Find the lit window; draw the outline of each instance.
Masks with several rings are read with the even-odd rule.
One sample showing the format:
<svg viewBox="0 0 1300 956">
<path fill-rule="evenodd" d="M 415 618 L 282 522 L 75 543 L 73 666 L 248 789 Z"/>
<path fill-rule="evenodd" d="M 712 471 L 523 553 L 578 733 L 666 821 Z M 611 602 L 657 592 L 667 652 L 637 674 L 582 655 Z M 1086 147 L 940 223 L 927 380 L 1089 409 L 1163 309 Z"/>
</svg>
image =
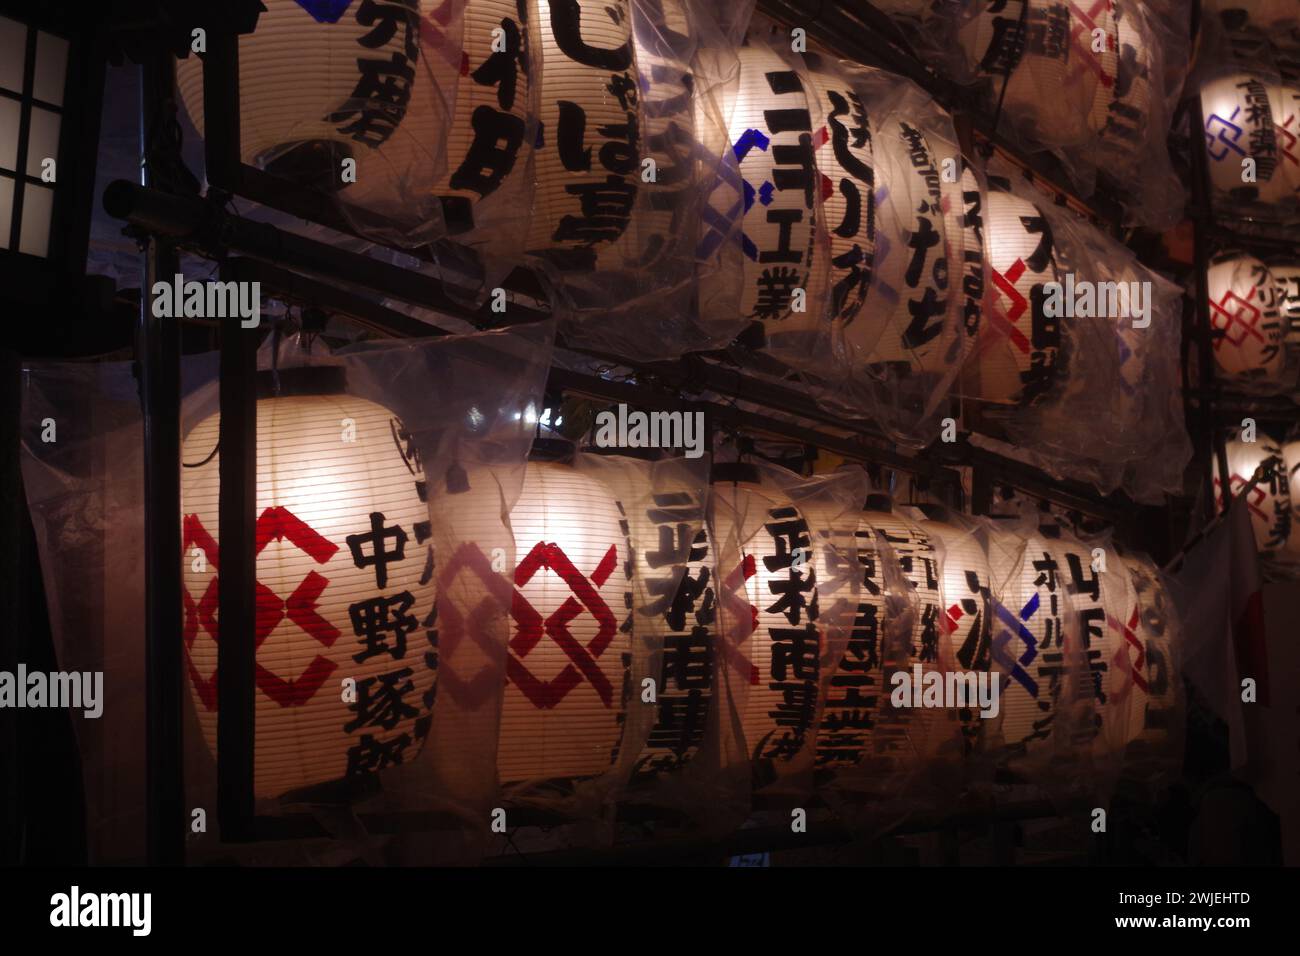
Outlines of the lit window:
<svg viewBox="0 0 1300 956">
<path fill-rule="evenodd" d="M 54 204 L 54 186 L 49 172 L 58 173 L 53 164 L 58 154 L 69 41 L 11 19 L 0 16 L 0 248 L 41 257 L 48 255 Z"/>
</svg>

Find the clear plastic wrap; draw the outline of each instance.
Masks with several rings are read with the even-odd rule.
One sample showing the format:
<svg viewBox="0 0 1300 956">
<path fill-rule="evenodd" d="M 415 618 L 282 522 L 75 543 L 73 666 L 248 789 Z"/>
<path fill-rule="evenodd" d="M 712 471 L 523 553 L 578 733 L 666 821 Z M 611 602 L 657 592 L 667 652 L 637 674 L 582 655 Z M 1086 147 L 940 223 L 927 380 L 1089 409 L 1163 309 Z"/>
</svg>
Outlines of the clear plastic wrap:
<svg viewBox="0 0 1300 956">
<path fill-rule="evenodd" d="M 496 744 L 507 642 L 512 546 L 504 509 L 518 497 L 548 362 L 552 327 L 544 324 L 501 332 L 414 342 L 369 342 L 327 355 L 317 352 L 298 358 L 265 348 L 269 394 L 259 400 L 258 554 L 255 791 L 257 813 L 309 813 L 334 836 L 364 853 L 380 843 L 353 814 L 368 811 L 443 811 L 449 826 L 440 837 L 387 845 L 390 859 L 428 859 L 424 852 L 471 859 L 488 826 L 497 785 Z M 139 767 L 143 746 L 143 487 L 140 462 L 140 411 L 128 362 L 29 371 L 24 406 L 24 465 L 63 666 L 100 658 L 117 706 L 96 729 L 112 735 L 84 747 L 90 830 L 109 845 L 142 814 Z M 217 837 L 215 778 L 216 516 L 215 361 L 197 358 L 184 409 L 183 560 L 187 806 L 207 810 L 209 839 Z M 66 422 L 59 444 L 39 440 L 48 418 Z M 192 859 L 230 850 L 192 837 Z M 299 862 L 314 860 L 311 843 L 286 851 Z M 267 847 L 253 847 L 247 860 L 279 858 Z M 77 583 L 88 575 L 104 587 L 88 590 Z M 120 555 L 105 546 L 105 533 L 112 534 Z"/>
<path fill-rule="evenodd" d="M 941 0 L 922 10 L 890 11 L 922 58 L 959 82 L 977 84 L 988 112 L 998 115 L 1000 130 L 1028 152 L 1051 150 L 1060 159 L 1082 195 L 1092 195 L 1098 172 L 1107 172 L 1132 224 L 1159 227 L 1173 225 L 1182 215 L 1183 194 L 1167 150 L 1166 137 L 1180 94 L 1188 50 L 1190 4 L 1181 0 L 1155 6 L 1131 0 L 1103 0 L 1075 5 L 1048 0 Z"/>
<path fill-rule="evenodd" d="M 974 398 L 1011 400 L 1016 404 L 998 415 L 1010 442 L 1034 453 L 1036 463 L 1057 477 L 1088 481 L 1105 493 L 1121 487 L 1142 501 L 1160 501 L 1164 493 L 1179 494 L 1191 448 L 1183 420 L 1179 358 L 1182 321 L 1182 289 L 1142 265 L 1127 248 L 1061 208 L 995 189 L 989 192 L 987 230 L 993 280 L 983 342 L 964 379 Z M 1095 429 L 1097 420 L 1109 423 L 1103 433 Z M 1007 185 L 1010 181 L 994 176 L 992 182 Z"/>
<path fill-rule="evenodd" d="M 1257 257 L 1235 250 L 1226 250 L 1212 257 L 1207 268 L 1207 286 L 1211 324 L 1214 331 L 1213 345 L 1217 377 L 1237 390 L 1260 394 L 1277 394 L 1294 384 L 1296 368 L 1291 366 L 1284 344 L 1288 329 L 1280 311 L 1281 291 L 1269 268 Z"/>
<path fill-rule="evenodd" d="M 1195 75 L 1190 82 L 1199 90 L 1214 209 L 1222 216 L 1241 219 L 1289 220 L 1297 215 L 1297 195 L 1282 160 L 1279 140 L 1278 113 L 1291 102 L 1289 93 L 1283 102 L 1282 80 L 1266 35 L 1230 16 L 1208 17 L 1203 21 Z"/>
<path fill-rule="evenodd" d="M 747 324 L 734 306 L 740 295 L 739 223 L 734 214 L 743 198 L 728 140 L 728 125 L 740 86 L 737 51 L 753 2 L 720 8 L 699 0 L 541 1 L 538 32 L 540 66 L 539 123 L 535 159 L 536 190 L 529 224 L 520 230 L 524 248 L 552 288 L 566 341 L 596 350 L 648 358 L 673 358 L 687 350 L 724 346 Z"/>
<path fill-rule="evenodd" d="M 718 750 L 719 779 L 735 794 L 802 796 L 811 792 L 819 715 L 836 669 L 849 645 L 859 598 L 856 550 L 853 543 L 866 484 L 861 470 L 806 479 L 765 462 L 740 466 L 747 474 L 714 479 L 710 505 L 710 537 L 716 549 L 718 573 L 718 626 L 715 639 L 716 716 L 721 728 L 709 743 Z"/>
<path fill-rule="evenodd" d="M 341 213 L 361 235 L 392 246 L 413 247 L 441 237 L 446 232 L 435 188 L 447 169 L 446 132 L 458 117 L 454 110 L 460 79 L 463 0 L 371 0 L 343 5 L 315 0 L 267 0 L 254 32 L 239 39 L 241 160 L 334 196 Z M 204 127 L 202 57 L 193 53 L 177 63 L 177 82 L 181 100 L 201 135 Z"/>
</svg>

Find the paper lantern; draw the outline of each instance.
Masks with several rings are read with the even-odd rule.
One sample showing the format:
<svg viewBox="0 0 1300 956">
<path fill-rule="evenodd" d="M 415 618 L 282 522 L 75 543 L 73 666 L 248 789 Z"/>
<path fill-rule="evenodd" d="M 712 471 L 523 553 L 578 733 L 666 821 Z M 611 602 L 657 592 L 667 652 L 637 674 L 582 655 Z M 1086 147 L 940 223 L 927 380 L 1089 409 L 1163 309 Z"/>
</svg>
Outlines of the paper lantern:
<svg viewBox="0 0 1300 956">
<path fill-rule="evenodd" d="M 662 600 L 643 613 L 661 614 L 666 625 L 662 665 L 657 685 L 656 719 L 634 768 L 634 779 L 676 771 L 693 759 L 704 740 L 708 717 L 714 695 L 713 633 L 717 616 L 714 559 L 706 529 L 702 527 L 690 544 L 682 580 L 675 593 L 662 595 Z"/>
<path fill-rule="evenodd" d="M 1272 477 L 1258 482 L 1249 493 L 1245 493 L 1245 503 L 1249 510 L 1258 550 L 1267 555 L 1283 547 L 1291 530 L 1291 504 L 1285 463 L 1280 447 L 1264 434 L 1258 434 L 1255 442 L 1246 442 L 1236 439 L 1227 442 L 1226 447 L 1231 495 L 1236 496 L 1243 494 L 1246 485 L 1261 465 L 1266 464 L 1273 466 Z M 1217 460 L 1212 460 L 1214 498 L 1220 511 L 1225 508 L 1225 496 Z"/>
<path fill-rule="evenodd" d="M 968 70 L 990 80 L 1008 118 L 1035 141 L 1050 145 L 1080 143 L 1104 121 L 1104 116 L 1092 114 L 1099 92 L 1113 88 L 1117 68 L 1114 6 L 1111 0 L 1089 0 L 1075 5 L 1037 0 L 994 0 L 961 27 L 958 36 Z M 1104 30 L 1105 48 L 1100 52 L 1093 51 L 1093 30 Z M 1002 87 L 1008 68 L 1011 72 L 1002 97 Z"/>
<path fill-rule="evenodd" d="M 992 648 L 994 614 L 988 558 L 977 536 L 942 522 L 922 521 L 919 526 L 938 545 L 941 552 L 940 627 L 946 635 L 953 664 L 959 671 L 980 673 L 993 671 Z M 986 719 L 981 717 L 977 707 L 966 707 L 957 711 L 963 736 L 972 748 L 981 742 Z"/>
<path fill-rule="evenodd" d="M 963 300 L 962 327 L 966 340 L 963 344 L 963 357 L 977 342 L 983 316 L 983 308 L 987 287 L 985 239 L 985 209 L 984 190 L 970 163 L 963 156 L 961 181 L 962 201 L 962 262 L 961 277 Z"/>
<path fill-rule="evenodd" d="M 810 55 L 810 103 L 818 115 L 824 116 L 824 125 L 813 138 L 817 146 L 814 157 L 822 203 L 822 218 L 829 235 L 829 269 L 817 275 L 824 278 L 824 286 L 812 290 L 809 308 L 816 319 L 824 315 L 846 328 L 859 319 L 868 294 L 872 274 L 876 226 L 876 183 L 870 123 L 863 101 L 849 83 L 833 73 L 817 69 L 821 62 Z"/>
<path fill-rule="evenodd" d="M 1285 351 L 1291 356 L 1287 363 L 1289 368 L 1300 368 L 1300 258 L 1285 257 L 1271 260 L 1267 265 L 1273 277 L 1277 292 L 1279 316 L 1284 330 L 1283 340 Z"/>
<path fill-rule="evenodd" d="M 846 342 L 866 363 L 897 363 L 914 371 L 936 371 L 952 362 L 953 329 L 946 323 L 951 293 L 949 251 L 961 244 L 950 232 L 961 228 L 961 185 L 944 186 L 940 168 L 941 158 L 921 124 L 893 114 L 878 124 L 874 140 L 878 179 L 878 227 L 870 308 L 846 332 Z"/>
<path fill-rule="evenodd" d="M 721 624 L 716 636 L 716 681 L 733 686 L 741 728 L 757 786 L 777 778 L 815 735 L 819 688 L 820 646 L 818 589 L 809 527 L 803 515 L 776 490 L 752 482 L 714 482 L 710 510 L 711 539 L 719 550 L 718 591 Z"/>
<path fill-rule="evenodd" d="M 257 402 L 255 766 L 255 794 L 266 799 L 297 789 L 411 762 L 429 730 L 436 665 L 433 631 L 434 592 L 428 515 L 419 458 L 398 418 L 380 405 L 344 394 L 306 394 L 262 399 Z M 184 636 L 192 697 L 207 747 L 216 753 L 217 716 L 219 415 L 201 421 L 183 444 Z M 342 681 L 355 680 L 353 699 L 347 701 Z M 318 377 L 334 370 L 313 369 Z"/>
<path fill-rule="evenodd" d="M 793 310 L 796 289 L 808 290 L 816 269 L 822 269 L 814 232 L 818 183 L 814 162 L 814 142 L 809 97 L 798 74 L 773 50 L 757 45 L 739 49 L 739 85 L 727 90 L 735 95 L 721 105 L 722 116 L 729 117 L 729 143 L 740 182 L 742 208 L 731 209 L 732 191 L 721 188 L 712 192 L 702 228 L 702 244 L 707 245 L 717 227 L 708 223 L 713 219 L 731 222 L 739 215 L 743 265 L 739 301 L 740 314 L 763 322 L 769 336 L 814 332 L 820 320 L 810 302 L 802 314 Z M 721 283 L 727 277 L 710 274 L 702 282 Z M 702 292 L 703 301 L 713 297 Z"/>
<path fill-rule="evenodd" d="M 1293 435 L 1281 444 L 1282 461 L 1287 480 L 1288 496 L 1290 503 L 1290 525 L 1282 557 L 1286 560 L 1292 562 L 1300 561 L 1300 438 Z"/>
<path fill-rule="evenodd" d="M 515 213 L 511 201 L 531 194 L 531 183 L 523 182 L 528 172 L 526 135 L 532 94 L 527 57 L 527 40 L 531 27 L 528 0 L 471 0 L 463 10 L 462 76 L 446 137 L 448 168 L 447 180 L 435 187 L 442 201 L 444 218 L 453 233 L 471 229 L 496 208 L 492 197 L 503 195 L 511 206 L 501 211 L 506 217 Z"/>
<path fill-rule="evenodd" d="M 444 133 L 433 70 L 421 57 L 439 55 L 431 48 L 421 48 L 421 21 L 433 22 L 435 1 L 339 3 L 267 0 L 253 33 L 239 37 L 240 129 L 241 160 L 330 193 L 339 190 L 344 202 L 390 218 L 417 204 L 424 185 L 431 186 L 437 146 Z M 202 136 L 204 128 L 202 60 L 194 54 L 177 62 L 177 85 L 186 110 Z M 355 160 L 355 182 L 343 179 L 343 160 Z"/>
<path fill-rule="evenodd" d="M 1280 84 L 1271 88 L 1270 103 L 1274 120 L 1278 163 L 1280 167 L 1281 192 L 1300 199 L 1300 81 L 1294 78 L 1284 78 Z"/>
<path fill-rule="evenodd" d="M 498 769 L 502 783 L 591 776 L 607 771 L 618 757 L 628 691 L 625 682 L 630 659 L 630 635 L 624 627 L 630 606 L 629 545 L 619 503 L 605 484 L 559 463 L 529 462 L 519 498 L 509 516 L 516 548 L 515 592 L 498 751 Z"/>
<path fill-rule="evenodd" d="M 910 660 L 930 669 L 938 667 L 943 628 L 940 615 L 939 567 L 936 552 L 925 531 L 918 524 L 899 514 L 865 511 L 856 535 L 859 564 L 863 573 L 858 612 L 845 654 L 833 675 L 822 712 L 817 741 L 817 766 L 828 771 L 888 757 L 910 763 L 921 741 L 910 733 L 913 715 L 910 709 L 894 709 L 890 704 L 889 651 L 882 641 L 888 586 L 879 547 L 882 540 L 888 544 L 916 603 L 910 645 Z"/>
<path fill-rule="evenodd" d="M 1136 11 L 1118 3 L 1114 10 L 1115 36 L 1117 47 L 1112 55 L 1109 48 L 1103 56 L 1109 65 L 1113 55 L 1112 84 L 1098 83 L 1097 93 L 1089 121 L 1106 153 L 1134 160 L 1149 133 L 1148 122 L 1152 96 L 1153 67 L 1151 52 L 1146 42 L 1146 26 Z"/>
<path fill-rule="evenodd" d="M 1073 666 L 1080 668 L 1078 694 L 1091 701 L 1090 717 L 1085 706 L 1071 730 L 1074 742 L 1084 746 L 1091 740 L 1097 753 L 1118 753 L 1137 732 L 1145 709 L 1142 668 L 1145 664 L 1139 640 L 1126 638 L 1126 628 L 1137 611 L 1137 598 L 1126 566 L 1115 551 L 1104 546 L 1099 554 L 1064 531 L 1056 537 L 1045 538 L 1067 592 L 1070 612 L 1075 615 L 1074 625 L 1081 647 Z"/>
<path fill-rule="evenodd" d="M 987 312 L 983 323 L 977 363 L 979 397 L 993 402 L 1030 404 L 1051 387 L 1058 375 L 1062 333 L 1060 319 L 1047 316 L 1044 311 L 1044 285 L 1059 281 L 1051 225 L 1035 205 L 1012 194 L 990 188 L 986 198 L 985 234 L 991 284 Z"/>
<path fill-rule="evenodd" d="M 1278 310 L 1278 292 L 1272 274 L 1264 263 L 1250 255 L 1229 252 L 1215 257 L 1208 268 L 1207 276 L 1211 322 L 1216 332 L 1213 343 L 1216 365 L 1222 374 L 1247 380 L 1273 382 L 1284 368 L 1285 358 L 1282 346 L 1283 325 Z"/>
<path fill-rule="evenodd" d="M 1000 725 L 1002 743 L 1013 756 L 1040 752 L 1052 735 L 1057 708 L 1070 690 L 1063 646 L 1065 616 L 1068 612 L 1066 570 L 1054 555 L 1050 541 L 1034 533 L 1023 539 L 1009 532 L 994 528 L 990 532 L 987 554 L 995 604 L 991 655 L 994 670 L 1001 674 Z"/>
<path fill-rule="evenodd" d="M 1129 573 L 1135 598 L 1135 611 L 1122 621 L 1122 633 L 1133 686 L 1133 739 L 1149 746 L 1161 746 L 1179 729 L 1175 727 L 1177 695 L 1173 640 L 1177 623 L 1177 609 L 1151 564 L 1126 556 L 1123 561 Z"/>
<path fill-rule="evenodd" d="M 1286 196 L 1290 190 L 1278 157 L 1276 129 L 1268 83 L 1264 80 L 1247 74 L 1234 74 L 1213 79 L 1202 86 L 1201 97 L 1205 136 L 1211 182 L 1215 189 L 1235 201 L 1245 203 L 1274 203 Z M 1254 159 L 1254 183 L 1243 181 L 1243 160 Z"/>
<path fill-rule="evenodd" d="M 691 113 L 689 67 L 674 58 L 672 43 L 656 42 L 659 30 L 689 29 L 679 2 L 662 4 L 663 23 L 642 23 L 642 13 L 626 0 L 537 0 L 536 30 L 542 62 L 538 143 L 535 160 L 537 185 L 526 248 L 566 268 L 634 268 L 648 263 L 672 235 L 673 206 L 646 197 L 671 189 L 670 173 L 643 178 L 643 159 L 668 160 L 669 149 L 659 136 L 672 119 L 685 130 Z M 656 116 L 641 130 L 641 115 Z"/>
</svg>

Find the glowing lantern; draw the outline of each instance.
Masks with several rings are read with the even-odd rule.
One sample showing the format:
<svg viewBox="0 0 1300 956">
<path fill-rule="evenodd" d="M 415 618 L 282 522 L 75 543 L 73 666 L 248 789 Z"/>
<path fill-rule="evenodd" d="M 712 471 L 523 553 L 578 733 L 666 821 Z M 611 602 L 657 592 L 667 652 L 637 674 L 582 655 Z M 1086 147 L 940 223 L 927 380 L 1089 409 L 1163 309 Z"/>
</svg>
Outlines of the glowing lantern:
<svg viewBox="0 0 1300 956">
<path fill-rule="evenodd" d="M 629 547 L 618 502 L 605 484 L 557 463 L 529 462 L 519 499 L 509 516 L 516 544 L 515 598 L 498 751 L 498 769 L 502 782 L 593 776 L 608 770 L 617 758 L 627 700 L 625 684 L 631 640 L 623 626 L 630 606 Z"/>
<path fill-rule="evenodd" d="M 963 157 L 963 170 L 961 179 L 962 201 L 962 262 L 961 277 L 963 298 L 962 325 L 965 336 L 963 355 L 977 342 L 982 318 L 987 279 L 986 275 L 984 190 L 970 163 Z"/>
<path fill-rule="evenodd" d="M 1009 193 L 990 189 L 986 198 L 985 234 L 991 285 L 988 309 L 983 322 L 977 364 L 978 396 L 988 401 L 1029 404 L 1052 385 L 1057 375 L 1061 336 L 1060 320 L 1044 315 L 1044 285 L 1059 280 L 1050 226 L 1038 207 Z"/>
<path fill-rule="evenodd" d="M 908 761 L 923 743 L 910 733 L 911 710 L 893 708 L 889 703 L 889 650 L 883 643 L 888 584 L 881 557 L 880 541 L 887 543 L 916 603 L 910 643 L 910 659 L 932 669 L 939 665 L 939 644 L 943 631 L 940 618 L 939 568 L 935 550 L 922 527 L 900 514 L 869 510 L 864 513 L 857 532 L 858 557 L 863 573 L 858 613 L 848 648 L 835 673 L 823 709 L 817 743 L 819 767 L 830 770 L 890 757 Z"/>
<path fill-rule="evenodd" d="M 1068 689 L 1063 684 L 1061 642 L 1066 611 L 1066 572 L 1054 556 L 1051 542 L 1033 533 L 1026 539 L 993 528 L 987 548 L 993 596 L 996 601 L 992 643 L 993 669 L 1002 675 L 1000 706 L 1002 743 L 1013 753 L 1034 753 L 1051 737 L 1057 706 Z"/>
<path fill-rule="evenodd" d="M 1093 739 L 1099 752 L 1119 751 L 1135 733 L 1145 709 L 1144 691 L 1140 688 L 1145 684 L 1143 650 L 1136 634 L 1137 599 L 1123 561 L 1106 547 L 1098 554 L 1064 531 L 1056 537 L 1047 539 L 1056 570 L 1064 583 L 1081 647 L 1081 657 L 1074 665 L 1089 671 L 1080 677 L 1079 695 L 1091 700 L 1095 724 L 1085 720 L 1072 730 L 1081 743 Z M 1043 648 L 1043 655 L 1048 658 L 1052 649 Z"/>
<path fill-rule="evenodd" d="M 718 549 L 717 590 L 720 625 L 715 635 L 715 681 L 732 685 L 744 740 L 758 786 L 771 782 L 802 751 L 815 731 L 819 688 L 820 644 L 818 594 L 809 526 L 802 514 L 774 489 L 747 481 L 714 482 L 710 508 L 710 537 Z"/>
<path fill-rule="evenodd" d="M 1266 464 L 1272 466 L 1272 477 L 1259 481 L 1250 492 L 1245 494 L 1245 503 L 1249 510 L 1258 548 L 1261 553 L 1269 554 L 1283 547 L 1291 530 L 1291 505 L 1285 461 L 1277 444 L 1263 434 L 1258 434 L 1255 442 L 1244 442 L 1238 439 L 1227 442 L 1226 448 L 1231 495 L 1240 495 L 1259 467 Z M 1217 462 L 1212 460 L 1214 494 L 1218 509 L 1225 508 L 1225 497 Z"/>
<path fill-rule="evenodd" d="M 1272 275 L 1263 262 L 1247 254 L 1227 253 L 1212 260 L 1207 275 L 1212 327 L 1216 330 L 1214 345 L 1216 365 L 1226 375 L 1248 380 L 1274 381 L 1283 369 L 1285 360 L 1282 344 L 1283 328 L 1278 309 L 1278 292 Z"/>
<path fill-rule="evenodd" d="M 1284 341 L 1287 351 L 1300 354 L 1300 258 L 1274 259 L 1269 264 L 1269 270 L 1273 277 L 1277 290 L 1279 315 L 1285 330 Z"/>
<path fill-rule="evenodd" d="M 1235 74 L 1210 81 L 1202 87 L 1201 96 L 1205 136 L 1211 181 L 1216 190 L 1239 202 L 1274 203 L 1288 194 L 1289 186 L 1277 155 L 1277 137 L 1268 84 L 1264 80 L 1244 74 Z M 1246 170 L 1242 162 L 1248 159 L 1254 161 L 1254 183 L 1243 180 Z"/>
<path fill-rule="evenodd" d="M 399 420 L 379 405 L 341 393 L 341 381 L 334 394 L 287 394 L 257 402 L 255 792 L 260 798 L 410 762 L 428 732 L 434 689 L 432 618 L 434 607 L 428 515 L 419 460 Z M 204 741 L 215 754 L 217 717 L 219 415 L 200 422 L 183 441 L 184 636 L 192 695 Z M 342 370 L 308 369 L 317 381 Z M 356 682 L 350 701 L 340 686 L 346 678 Z M 286 386 L 297 370 L 281 371 Z"/>
<path fill-rule="evenodd" d="M 1271 103 L 1275 126 L 1275 134 L 1281 179 L 1284 190 L 1300 199 L 1300 87 L 1295 79 L 1285 79 L 1273 89 Z"/>
<path fill-rule="evenodd" d="M 648 176 L 644 160 L 670 161 L 660 136 L 670 119 L 685 130 L 690 118 L 690 69 L 672 56 L 667 30 L 687 30 L 680 3 L 663 4 L 663 23 L 642 23 L 642 13 L 627 0 L 538 0 L 534 30 L 542 60 L 538 146 L 536 152 L 536 192 L 526 248 L 566 268 L 625 268 L 645 263 L 672 233 L 672 204 L 653 203 L 645 196 L 668 186 L 671 171 Z M 655 118 L 641 130 L 642 113 Z"/>
<path fill-rule="evenodd" d="M 994 616 L 988 558 L 976 535 L 942 522 L 922 521 L 919 526 L 939 547 L 942 553 L 940 628 L 947 637 L 953 666 L 965 672 L 988 672 L 992 670 L 992 640 Z M 958 711 L 963 735 L 973 748 L 980 740 L 984 721 L 976 708 L 968 707 Z"/>
<path fill-rule="evenodd" d="M 446 138 L 448 179 L 437 187 L 442 203 L 444 218 L 452 232 L 464 232 L 492 213 L 495 195 L 505 196 L 508 203 L 517 197 L 513 188 L 500 189 L 508 182 L 516 189 L 527 166 L 525 140 L 531 92 L 526 42 L 530 25 L 528 0 L 473 0 L 466 5 L 462 18 L 464 68 Z"/>
<path fill-rule="evenodd" d="M 826 287 L 813 290 L 809 307 L 815 318 L 824 315 L 846 327 L 857 320 L 867 298 L 875 248 L 875 180 L 870 121 L 861 99 L 849 83 L 815 68 L 820 61 L 810 54 L 811 103 L 825 118 L 825 126 L 817 133 L 815 158 L 822 199 L 822 217 L 829 235 L 829 270 L 824 274 Z"/>
<path fill-rule="evenodd" d="M 433 102 L 437 94 L 428 65 L 421 61 L 421 18 L 432 17 L 435 2 L 343 4 L 297 0 L 267 0 L 254 32 L 239 39 L 241 159 L 330 192 L 344 188 L 347 201 L 398 200 L 399 180 L 432 163 L 433 148 L 443 133 Z M 186 109 L 201 134 L 204 129 L 202 60 L 193 54 L 177 64 L 177 84 Z M 343 179 L 343 160 L 356 160 L 355 183 Z"/>
<path fill-rule="evenodd" d="M 816 269 L 822 269 L 815 242 L 816 182 L 812 163 L 813 133 L 808 94 L 796 72 L 775 52 L 762 46 L 746 46 L 739 50 L 740 76 L 733 103 L 723 103 L 723 115 L 729 117 L 729 140 L 743 189 L 743 211 L 717 206 L 733 199 L 726 190 L 716 190 L 710 198 L 711 213 L 729 221 L 742 214 L 741 241 L 744 263 L 739 304 L 741 313 L 764 323 L 770 336 L 793 332 L 798 334 L 815 329 L 819 319 L 812 304 L 805 302 L 803 314 L 794 310 L 795 289 L 810 290 Z"/>
<path fill-rule="evenodd" d="M 1009 118 L 1035 141 L 1051 145 L 1079 143 L 1104 123 L 1105 115 L 1094 110 L 1099 97 L 1104 100 L 1114 85 L 1117 68 L 1117 43 L 1114 4 L 1109 0 L 1095 0 L 1069 5 L 1037 0 L 1007 0 L 985 4 L 983 11 L 962 25 L 958 36 L 969 70 L 991 80 L 999 96 L 1008 70 L 1003 108 Z M 1102 51 L 1094 51 L 1094 30 L 1101 30 L 1106 41 Z M 1058 95 L 1045 97 L 1044 90 L 1052 90 Z"/>
<path fill-rule="evenodd" d="M 1152 565 L 1126 556 L 1124 561 L 1132 583 L 1137 609 L 1123 623 L 1123 635 L 1126 645 L 1137 648 L 1128 658 L 1132 666 L 1132 680 L 1138 692 L 1133 695 L 1132 738 L 1155 747 L 1164 743 L 1173 729 L 1173 712 L 1176 702 L 1173 637 L 1177 622 L 1177 611 Z"/>
<path fill-rule="evenodd" d="M 1290 503 L 1290 527 L 1285 547 L 1285 558 L 1290 561 L 1300 561 L 1300 439 L 1293 435 L 1282 444 L 1281 451 L 1286 478 Z"/>
<path fill-rule="evenodd" d="M 1144 27 L 1135 13 L 1126 12 L 1125 6 L 1116 6 L 1114 16 L 1117 46 L 1113 54 L 1109 45 L 1103 58 L 1108 65 L 1113 58 L 1114 66 L 1106 75 L 1115 77 L 1111 84 L 1099 83 L 1089 124 L 1096 130 L 1105 152 L 1132 160 L 1148 133 L 1147 125 L 1152 95 L 1152 69 L 1151 54 L 1145 42 Z"/>
<path fill-rule="evenodd" d="M 706 529 L 702 528 L 689 546 L 683 579 L 675 594 L 663 596 L 663 608 L 646 609 L 646 613 L 662 613 L 667 629 L 664 638 L 663 662 L 657 688 L 656 721 L 635 764 L 634 779 L 677 770 L 693 758 L 703 742 L 709 710 L 713 699 L 713 630 L 716 619 L 714 600 L 714 558 Z"/>
<path fill-rule="evenodd" d="M 874 135 L 877 176 L 881 189 L 871 306 L 847 332 L 847 342 L 867 363 L 898 363 L 917 371 L 934 371 L 951 360 L 952 330 L 945 327 L 951 293 L 949 249 L 961 245 L 950 232 L 961 228 L 961 186 L 946 187 L 941 180 L 939 157 L 924 129 L 905 118 L 891 116 L 879 125 Z"/>
</svg>

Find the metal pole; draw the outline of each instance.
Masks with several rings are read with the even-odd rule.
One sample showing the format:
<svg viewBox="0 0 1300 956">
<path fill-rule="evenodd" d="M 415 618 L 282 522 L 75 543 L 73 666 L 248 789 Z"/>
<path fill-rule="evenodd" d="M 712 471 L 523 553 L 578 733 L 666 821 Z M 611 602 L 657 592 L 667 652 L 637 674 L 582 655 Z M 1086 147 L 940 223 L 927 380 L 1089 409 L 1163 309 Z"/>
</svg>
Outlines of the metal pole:
<svg viewBox="0 0 1300 956">
<path fill-rule="evenodd" d="M 180 322 L 153 317 L 150 291 L 157 280 L 170 281 L 179 268 L 175 249 L 169 240 L 151 234 L 146 240 L 137 345 L 144 439 L 146 610 L 145 654 L 146 725 L 147 851 L 151 864 L 181 864 L 184 859 L 183 695 L 184 677 L 182 646 L 180 452 Z M 158 157 L 150 133 L 174 108 L 174 75 L 170 56 L 162 55 L 141 66 L 140 112 L 141 184 L 148 186 L 153 178 L 152 162 Z"/>
</svg>

